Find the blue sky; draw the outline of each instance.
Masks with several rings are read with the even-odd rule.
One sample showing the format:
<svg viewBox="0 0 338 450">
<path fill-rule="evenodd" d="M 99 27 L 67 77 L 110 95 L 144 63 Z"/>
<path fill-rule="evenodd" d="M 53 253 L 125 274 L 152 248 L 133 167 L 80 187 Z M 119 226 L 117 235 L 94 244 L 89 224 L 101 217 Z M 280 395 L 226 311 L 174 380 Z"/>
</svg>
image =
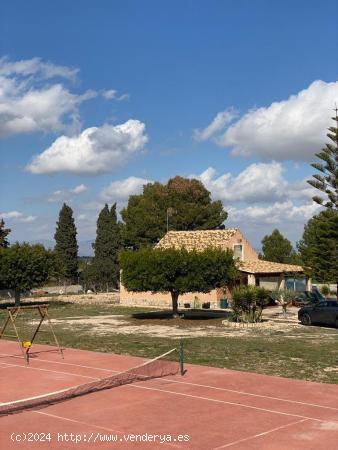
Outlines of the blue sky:
<svg viewBox="0 0 338 450">
<path fill-rule="evenodd" d="M 312 191 L 305 181 L 313 172 L 309 164 L 326 140 L 325 135 L 334 104 L 338 101 L 338 63 L 337 0 L 295 1 L 156 1 L 36 2 L 12 1 L 3 5 L 0 21 L 0 130 L 1 197 L 0 214 L 12 229 L 11 240 L 52 240 L 60 204 L 65 200 L 73 207 L 80 240 L 94 239 L 97 213 L 104 203 L 117 201 L 120 209 L 125 205 L 130 194 L 140 192 L 145 181 L 165 181 L 176 174 L 201 178 L 215 199 L 221 199 L 230 215 L 225 225 L 240 227 L 257 248 L 264 235 L 277 227 L 294 242 L 301 237 L 304 223 L 319 210 L 311 201 Z"/>
</svg>

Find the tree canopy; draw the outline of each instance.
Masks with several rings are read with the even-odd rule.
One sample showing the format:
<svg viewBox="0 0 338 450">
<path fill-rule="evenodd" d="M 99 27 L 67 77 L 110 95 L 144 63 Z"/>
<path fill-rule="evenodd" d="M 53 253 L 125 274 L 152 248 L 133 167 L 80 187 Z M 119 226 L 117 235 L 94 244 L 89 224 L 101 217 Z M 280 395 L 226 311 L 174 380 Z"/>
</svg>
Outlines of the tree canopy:
<svg viewBox="0 0 338 450">
<path fill-rule="evenodd" d="M 54 238 L 56 242 L 55 251 L 59 265 L 59 275 L 65 280 L 75 281 L 78 273 L 78 246 L 76 237 L 77 233 L 72 210 L 69 206 L 64 203 L 60 211 Z"/>
<path fill-rule="evenodd" d="M 295 252 L 292 245 L 290 241 L 282 235 L 278 229 L 274 229 L 271 235 L 266 235 L 262 240 L 262 253 L 260 256 L 261 259 L 274 262 L 283 263 L 290 263 L 294 262 L 296 257 Z"/>
<path fill-rule="evenodd" d="M 89 265 L 88 263 L 82 274 L 83 280 L 92 287 L 98 288 L 101 290 L 111 287 L 116 288 L 118 283 L 119 274 L 118 251 L 121 245 L 120 234 L 120 227 L 117 222 L 116 207 L 115 203 L 111 208 L 106 204 L 99 214 L 97 222 L 97 226 L 96 239 L 93 245 L 95 256 Z"/>
<path fill-rule="evenodd" d="M 233 283 L 237 276 L 237 271 L 233 257 L 233 253 L 229 250 L 225 251 L 214 249 L 209 249 L 202 252 L 193 251 L 189 252 L 184 249 L 158 249 L 144 248 L 135 252 L 125 251 L 120 254 L 120 261 L 122 272 L 122 283 L 128 290 L 137 291 L 170 292 L 172 300 L 173 313 L 178 314 L 178 299 L 179 295 L 190 292 L 208 292 L 217 287 L 223 287 Z"/>
<path fill-rule="evenodd" d="M 312 276 L 317 281 L 338 283 L 338 211 L 331 209 L 327 209 L 310 219 L 304 228 L 302 240 L 297 243 L 298 249 L 300 253 L 303 263 L 308 275 Z"/>
<path fill-rule="evenodd" d="M 195 179 L 188 179 L 176 176 L 164 184 L 157 182 L 145 185 L 142 194 L 129 196 L 128 206 L 121 211 L 121 215 L 124 222 L 124 237 L 125 245 L 137 248 L 156 242 L 169 230 L 191 230 L 214 229 L 222 225 L 227 216 L 220 201 L 211 201 L 211 195 L 201 182 Z"/>
<path fill-rule="evenodd" d="M 0 222 L 0 248 L 5 248 L 9 246 L 9 242 L 7 238 L 8 235 L 11 231 L 11 229 L 7 228 L 5 228 L 5 223 L 3 219 L 1 219 Z"/>
<path fill-rule="evenodd" d="M 308 180 L 309 184 L 319 190 L 325 196 L 314 196 L 312 200 L 328 208 L 338 209 L 338 108 L 335 109 L 336 115 L 332 118 L 335 122 L 335 126 L 328 128 L 329 132 L 327 135 L 331 142 L 326 144 L 324 148 L 318 153 L 316 154 L 317 158 L 321 160 L 320 162 L 311 164 L 314 169 L 318 170 L 319 174 L 314 174 L 312 180 Z"/>
<path fill-rule="evenodd" d="M 32 245 L 25 243 L 21 244 L 17 243 L 7 248 L 0 248 L 0 286 L 5 289 L 13 289 L 15 293 L 15 304 L 20 305 L 20 292 L 31 289 L 39 286 L 47 280 L 54 267 L 54 258 L 52 252 L 46 250 L 41 244 Z"/>
</svg>

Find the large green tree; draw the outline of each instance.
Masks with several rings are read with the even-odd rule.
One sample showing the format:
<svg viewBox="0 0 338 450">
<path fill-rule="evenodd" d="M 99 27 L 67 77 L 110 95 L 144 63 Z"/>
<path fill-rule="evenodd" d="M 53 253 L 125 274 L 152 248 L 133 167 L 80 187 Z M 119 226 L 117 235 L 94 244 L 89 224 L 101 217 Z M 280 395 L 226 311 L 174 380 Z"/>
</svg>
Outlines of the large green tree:
<svg viewBox="0 0 338 450">
<path fill-rule="evenodd" d="M 315 280 L 327 283 L 328 282 L 338 283 L 338 211 L 331 209 L 327 209 L 310 219 L 304 228 L 302 240 L 297 244 L 303 263 L 308 275 L 312 276 Z"/>
<path fill-rule="evenodd" d="M 78 272 L 78 246 L 76 237 L 77 233 L 72 209 L 68 205 L 64 203 L 60 211 L 54 238 L 56 242 L 55 249 L 55 253 L 57 257 L 59 265 L 59 274 L 63 279 L 65 281 L 69 281 L 73 282 L 76 280 Z"/>
<path fill-rule="evenodd" d="M 46 281 L 53 270 L 55 261 L 54 256 L 51 251 L 47 251 L 41 244 L 32 245 L 25 243 L 21 244 L 17 243 L 7 248 L 0 248 L 0 287 L 4 289 L 10 289 L 14 290 L 15 296 L 15 305 L 20 306 L 20 296 L 22 291 L 29 290 L 35 287 L 39 287 Z"/>
<path fill-rule="evenodd" d="M 296 258 L 295 252 L 292 245 L 290 241 L 282 235 L 278 229 L 274 229 L 271 235 L 266 235 L 262 240 L 262 253 L 260 256 L 261 259 L 274 262 L 283 263 L 293 263 Z"/>
<path fill-rule="evenodd" d="M 98 285 L 102 291 L 105 287 L 108 291 L 109 287 L 117 287 L 119 275 L 118 251 L 120 247 L 120 228 L 117 221 L 116 208 L 116 203 L 109 209 L 108 205 L 106 204 L 99 214 L 97 222 L 97 230 L 95 243 L 93 244 L 94 252 L 94 257 L 90 265 L 88 265 L 84 274 L 85 278 L 93 285 Z"/>
<path fill-rule="evenodd" d="M 3 219 L 1 219 L 0 222 L 0 248 L 5 248 L 9 246 L 9 242 L 7 238 L 8 235 L 11 231 L 11 229 L 7 228 L 5 228 L 5 223 Z"/>
<path fill-rule="evenodd" d="M 177 316 L 179 295 L 190 292 L 202 292 L 206 293 L 217 287 L 223 287 L 233 283 L 238 275 L 232 252 L 213 249 L 209 249 L 202 252 L 193 251 L 189 252 L 184 249 L 158 249 L 144 248 L 136 252 L 127 251 L 120 253 L 120 261 L 122 272 L 122 283 L 128 290 L 142 292 L 142 291 L 167 292 L 171 293 L 173 314 Z"/>
<path fill-rule="evenodd" d="M 212 201 L 210 193 L 201 182 L 195 179 L 188 179 L 176 176 L 164 184 L 157 182 L 145 185 L 142 194 L 129 196 L 128 206 L 121 211 L 121 215 L 124 222 L 124 237 L 125 245 L 138 248 L 142 246 L 156 242 L 169 230 L 192 230 L 213 229 L 221 226 L 227 216 L 220 201 Z"/>
<path fill-rule="evenodd" d="M 318 153 L 316 155 L 320 162 L 311 164 L 319 173 L 313 175 L 313 179 L 308 181 L 309 184 L 319 190 L 323 195 L 313 197 L 314 201 L 328 208 L 338 209 L 338 108 L 335 109 L 336 115 L 331 118 L 335 121 L 335 126 L 328 128 L 329 132 L 327 135 L 331 142 L 326 144 L 324 148 Z"/>
</svg>

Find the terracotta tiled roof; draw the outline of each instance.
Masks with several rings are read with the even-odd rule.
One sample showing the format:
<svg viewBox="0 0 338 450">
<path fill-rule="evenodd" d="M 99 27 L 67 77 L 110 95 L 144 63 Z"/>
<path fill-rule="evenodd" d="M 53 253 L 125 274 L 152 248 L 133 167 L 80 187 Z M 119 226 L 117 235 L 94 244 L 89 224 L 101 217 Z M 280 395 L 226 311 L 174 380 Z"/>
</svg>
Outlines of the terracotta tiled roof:
<svg viewBox="0 0 338 450">
<path fill-rule="evenodd" d="M 251 261 L 243 261 L 239 262 L 238 268 L 243 272 L 252 273 L 252 274 L 257 273 L 276 273 L 295 272 L 299 273 L 300 272 L 305 272 L 301 266 L 288 264 L 277 263 L 268 261 L 260 260 L 253 260 Z"/>
<path fill-rule="evenodd" d="M 184 248 L 189 251 L 194 249 L 201 251 L 208 248 L 213 248 L 224 249 L 230 248 L 229 241 L 239 229 L 233 228 L 228 229 L 220 230 L 208 230 L 186 231 L 169 231 L 159 242 L 155 247 L 160 249 L 175 248 L 177 249 Z"/>
</svg>

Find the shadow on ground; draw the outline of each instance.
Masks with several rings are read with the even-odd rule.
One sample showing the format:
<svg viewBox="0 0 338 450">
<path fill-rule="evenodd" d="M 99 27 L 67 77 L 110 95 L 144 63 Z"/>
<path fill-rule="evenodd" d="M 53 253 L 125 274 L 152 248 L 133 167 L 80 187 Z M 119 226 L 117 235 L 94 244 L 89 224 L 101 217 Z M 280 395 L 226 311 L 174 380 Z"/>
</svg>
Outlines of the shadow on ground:
<svg viewBox="0 0 338 450">
<path fill-rule="evenodd" d="M 193 309 L 188 310 L 179 310 L 179 318 L 187 320 L 206 320 L 213 319 L 228 318 L 231 314 L 230 312 L 222 310 L 211 310 Z M 146 320 L 152 319 L 161 320 L 161 319 L 166 320 L 173 318 L 173 314 L 171 310 L 162 310 L 160 311 L 152 311 L 132 314 L 131 317 L 135 319 Z"/>
</svg>

